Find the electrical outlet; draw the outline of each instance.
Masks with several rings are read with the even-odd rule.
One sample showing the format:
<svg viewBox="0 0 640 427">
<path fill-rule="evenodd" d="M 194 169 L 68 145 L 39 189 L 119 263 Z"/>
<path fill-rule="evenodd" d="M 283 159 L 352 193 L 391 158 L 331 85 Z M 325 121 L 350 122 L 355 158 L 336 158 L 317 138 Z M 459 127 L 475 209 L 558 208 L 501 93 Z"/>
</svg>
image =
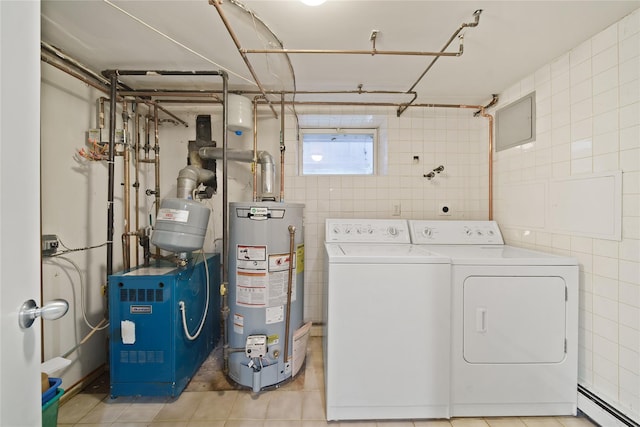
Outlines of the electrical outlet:
<svg viewBox="0 0 640 427">
<path fill-rule="evenodd" d="M 50 234 L 46 235 L 42 235 L 41 244 L 42 254 L 46 256 L 53 255 L 57 250 L 59 246 L 59 241 L 57 235 Z"/>
<path fill-rule="evenodd" d="M 401 206 L 400 202 L 395 202 L 393 205 L 393 211 L 392 215 L 395 216 L 400 216 L 401 214 Z"/>
<path fill-rule="evenodd" d="M 440 203 L 438 207 L 438 215 L 443 216 L 450 216 L 452 211 L 451 206 L 449 203 Z"/>
</svg>

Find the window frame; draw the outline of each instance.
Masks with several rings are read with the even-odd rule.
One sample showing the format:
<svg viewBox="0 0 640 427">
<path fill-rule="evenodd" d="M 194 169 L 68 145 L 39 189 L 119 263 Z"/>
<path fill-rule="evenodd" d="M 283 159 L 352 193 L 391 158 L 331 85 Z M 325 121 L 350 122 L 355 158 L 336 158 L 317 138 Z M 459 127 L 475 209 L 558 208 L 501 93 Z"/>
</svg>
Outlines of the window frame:
<svg viewBox="0 0 640 427">
<path fill-rule="evenodd" d="M 361 177 L 374 176 L 378 175 L 379 129 L 375 127 L 363 127 L 359 128 L 300 128 L 299 133 L 299 165 L 298 172 L 299 176 L 359 176 Z M 313 173 L 305 172 L 304 165 L 304 161 L 305 147 L 304 138 L 306 134 L 361 134 L 372 135 L 372 160 L 371 158 L 372 169 L 372 173 Z"/>
</svg>

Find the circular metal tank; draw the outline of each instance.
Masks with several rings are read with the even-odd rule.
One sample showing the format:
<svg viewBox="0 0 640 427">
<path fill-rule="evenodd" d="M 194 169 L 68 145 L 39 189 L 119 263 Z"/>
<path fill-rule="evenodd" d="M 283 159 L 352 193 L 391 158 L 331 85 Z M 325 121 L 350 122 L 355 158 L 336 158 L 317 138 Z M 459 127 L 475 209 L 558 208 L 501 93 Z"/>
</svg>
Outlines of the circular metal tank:
<svg viewBox="0 0 640 427">
<path fill-rule="evenodd" d="M 293 364 L 293 334 L 303 323 L 304 289 L 304 257 L 303 204 L 268 202 L 230 202 L 229 217 L 230 227 L 229 250 L 229 286 L 228 303 L 230 311 L 227 326 L 228 341 L 230 348 L 234 349 L 229 356 L 229 377 L 239 384 L 250 387 L 255 391 L 280 383 L 294 376 L 300 367 Z M 291 276 L 291 303 L 288 307 L 289 276 Z M 290 260 L 292 242 L 294 259 Z M 286 332 L 288 315 L 289 319 L 288 337 Z M 295 227 L 295 232 L 291 233 L 290 226 Z"/>
<path fill-rule="evenodd" d="M 167 198 L 162 201 L 156 220 L 156 224 L 151 238 L 152 244 L 168 251 L 179 252 L 188 252 L 203 248 L 210 213 L 210 209 L 206 206 L 195 201 L 191 200 L 176 198 Z"/>
</svg>

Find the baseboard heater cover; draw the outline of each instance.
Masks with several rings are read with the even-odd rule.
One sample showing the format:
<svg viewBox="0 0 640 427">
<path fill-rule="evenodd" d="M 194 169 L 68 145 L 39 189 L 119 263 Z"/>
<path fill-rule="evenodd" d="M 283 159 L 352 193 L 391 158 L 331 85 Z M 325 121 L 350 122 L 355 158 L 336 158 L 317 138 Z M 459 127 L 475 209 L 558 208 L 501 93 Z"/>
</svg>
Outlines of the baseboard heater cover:
<svg viewBox="0 0 640 427">
<path fill-rule="evenodd" d="M 640 427 L 640 424 L 627 416 L 581 385 L 578 385 L 578 407 L 581 412 L 600 425 L 608 427 Z"/>
</svg>

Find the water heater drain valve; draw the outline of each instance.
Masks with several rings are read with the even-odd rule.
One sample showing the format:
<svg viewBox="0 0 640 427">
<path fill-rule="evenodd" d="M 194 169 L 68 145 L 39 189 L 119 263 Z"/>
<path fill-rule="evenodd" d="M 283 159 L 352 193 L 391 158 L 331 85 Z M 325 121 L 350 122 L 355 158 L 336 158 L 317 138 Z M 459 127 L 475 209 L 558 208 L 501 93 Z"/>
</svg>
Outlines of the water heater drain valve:
<svg viewBox="0 0 640 427">
<path fill-rule="evenodd" d="M 247 337 L 245 349 L 245 353 L 246 357 L 251 358 L 260 358 L 264 357 L 267 353 L 267 335 L 251 335 Z"/>
</svg>

